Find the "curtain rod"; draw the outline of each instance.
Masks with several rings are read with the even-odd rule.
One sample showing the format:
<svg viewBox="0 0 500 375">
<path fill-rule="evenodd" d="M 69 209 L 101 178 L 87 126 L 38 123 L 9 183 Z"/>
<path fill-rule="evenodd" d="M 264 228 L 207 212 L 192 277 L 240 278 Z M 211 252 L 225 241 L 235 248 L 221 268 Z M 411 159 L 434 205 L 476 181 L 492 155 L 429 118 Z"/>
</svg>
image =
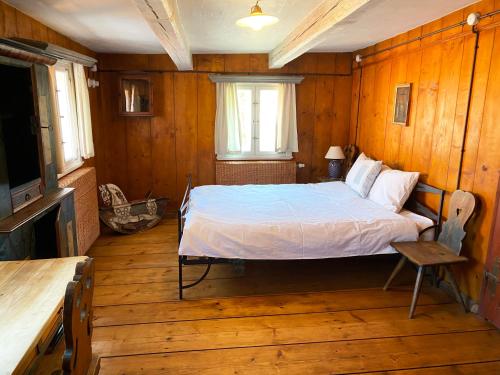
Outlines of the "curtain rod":
<svg viewBox="0 0 500 375">
<path fill-rule="evenodd" d="M 302 76 L 278 75 L 244 75 L 222 74 L 209 74 L 210 81 L 217 83 L 221 82 L 246 83 L 286 83 L 299 84 L 303 81 L 304 77 Z"/>
<path fill-rule="evenodd" d="M 32 54 L 38 55 L 52 60 L 52 64 L 61 59 L 81 64 L 87 67 L 91 67 L 97 63 L 97 60 L 89 56 L 55 45 L 50 43 L 27 39 L 19 38 L 0 38 L 0 44 Z"/>
<path fill-rule="evenodd" d="M 358 58 L 362 59 L 374 56 L 381 53 L 386 52 L 399 47 L 415 42 L 452 29 L 458 27 L 466 25 L 468 21 L 464 20 L 459 22 L 445 27 L 425 34 L 397 44 L 382 49 L 377 51 L 366 54 L 359 54 L 355 56 L 355 61 L 359 63 L 362 62 L 357 60 Z M 500 9 L 479 16 L 478 19 L 481 20 L 488 17 L 492 17 L 500 13 Z"/>
</svg>

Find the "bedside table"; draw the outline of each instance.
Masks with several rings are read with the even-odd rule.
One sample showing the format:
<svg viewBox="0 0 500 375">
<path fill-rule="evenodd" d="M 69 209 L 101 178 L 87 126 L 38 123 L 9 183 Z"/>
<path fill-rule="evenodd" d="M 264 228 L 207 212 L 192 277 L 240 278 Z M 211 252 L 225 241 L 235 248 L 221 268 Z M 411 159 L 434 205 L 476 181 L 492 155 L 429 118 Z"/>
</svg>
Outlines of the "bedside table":
<svg viewBox="0 0 500 375">
<path fill-rule="evenodd" d="M 346 180 L 342 177 L 338 178 L 332 178 L 328 176 L 321 176 L 316 179 L 320 182 L 326 182 L 339 181 L 343 181 Z"/>
</svg>

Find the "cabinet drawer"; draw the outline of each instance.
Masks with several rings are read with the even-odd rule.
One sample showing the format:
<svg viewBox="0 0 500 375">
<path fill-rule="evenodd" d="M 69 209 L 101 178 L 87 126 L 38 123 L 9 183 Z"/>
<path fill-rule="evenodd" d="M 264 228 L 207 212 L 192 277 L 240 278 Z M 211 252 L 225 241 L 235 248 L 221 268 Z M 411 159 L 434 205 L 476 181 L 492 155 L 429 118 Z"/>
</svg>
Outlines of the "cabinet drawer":
<svg viewBox="0 0 500 375">
<path fill-rule="evenodd" d="M 11 190 L 11 198 L 12 202 L 13 212 L 17 212 L 22 208 L 42 197 L 40 186 L 42 180 L 38 179 L 36 180 Z"/>
</svg>

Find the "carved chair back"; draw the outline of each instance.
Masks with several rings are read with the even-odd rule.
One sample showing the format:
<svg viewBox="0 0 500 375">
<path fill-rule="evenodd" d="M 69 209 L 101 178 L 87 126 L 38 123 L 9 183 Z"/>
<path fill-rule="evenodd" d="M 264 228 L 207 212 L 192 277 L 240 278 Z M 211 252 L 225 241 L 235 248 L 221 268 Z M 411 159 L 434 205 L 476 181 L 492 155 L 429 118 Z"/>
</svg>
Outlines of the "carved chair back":
<svg viewBox="0 0 500 375">
<path fill-rule="evenodd" d="M 457 190 L 451 195 L 447 221 L 442 225 L 442 229 L 438 237 L 438 242 L 442 243 L 455 252 L 456 256 L 460 254 L 462 246 L 462 241 L 465 237 L 466 233 L 464 229 L 467 223 L 474 213 L 475 205 L 476 204 L 474 195 L 469 192 L 465 192 L 461 190 Z"/>
<path fill-rule="evenodd" d="M 358 155 L 358 148 L 355 144 L 352 144 L 344 146 L 343 151 L 345 156 L 344 165 L 344 176 L 346 176 L 349 171 L 354 163 Z"/>
<path fill-rule="evenodd" d="M 64 301 L 63 318 L 63 324 L 65 335 L 65 349 L 63 357 L 63 374 L 68 375 L 78 375 L 87 374 L 92 358 L 91 335 L 92 337 L 92 302 L 94 283 L 94 266 L 92 258 L 88 258 L 83 262 L 79 262 L 76 267 L 76 271 L 73 281 L 69 282 L 67 287 Z"/>
</svg>

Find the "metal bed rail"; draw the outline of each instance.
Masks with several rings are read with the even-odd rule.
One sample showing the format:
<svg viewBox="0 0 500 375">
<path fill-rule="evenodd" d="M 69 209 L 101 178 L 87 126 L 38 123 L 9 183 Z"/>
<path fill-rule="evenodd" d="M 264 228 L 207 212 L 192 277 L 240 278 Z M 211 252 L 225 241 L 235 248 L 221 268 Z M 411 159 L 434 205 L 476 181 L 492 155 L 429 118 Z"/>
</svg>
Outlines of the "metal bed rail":
<svg viewBox="0 0 500 375">
<path fill-rule="evenodd" d="M 236 263 L 241 262 L 241 260 L 237 260 L 206 257 L 190 257 L 183 255 L 179 255 L 178 261 L 179 273 L 178 284 L 179 282 L 179 299 L 183 299 L 183 290 L 193 287 L 197 285 L 206 278 L 213 264 Z M 187 175 L 187 184 L 183 199 L 178 211 L 178 243 L 180 244 L 182 237 L 186 218 L 189 208 L 190 197 L 192 188 L 192 179 L 191 175 Z M 191 283 L 184 285 L 183 278 L 183 265 L 206 265 L 207 267 L 199 279 Z"/>
</svg>

